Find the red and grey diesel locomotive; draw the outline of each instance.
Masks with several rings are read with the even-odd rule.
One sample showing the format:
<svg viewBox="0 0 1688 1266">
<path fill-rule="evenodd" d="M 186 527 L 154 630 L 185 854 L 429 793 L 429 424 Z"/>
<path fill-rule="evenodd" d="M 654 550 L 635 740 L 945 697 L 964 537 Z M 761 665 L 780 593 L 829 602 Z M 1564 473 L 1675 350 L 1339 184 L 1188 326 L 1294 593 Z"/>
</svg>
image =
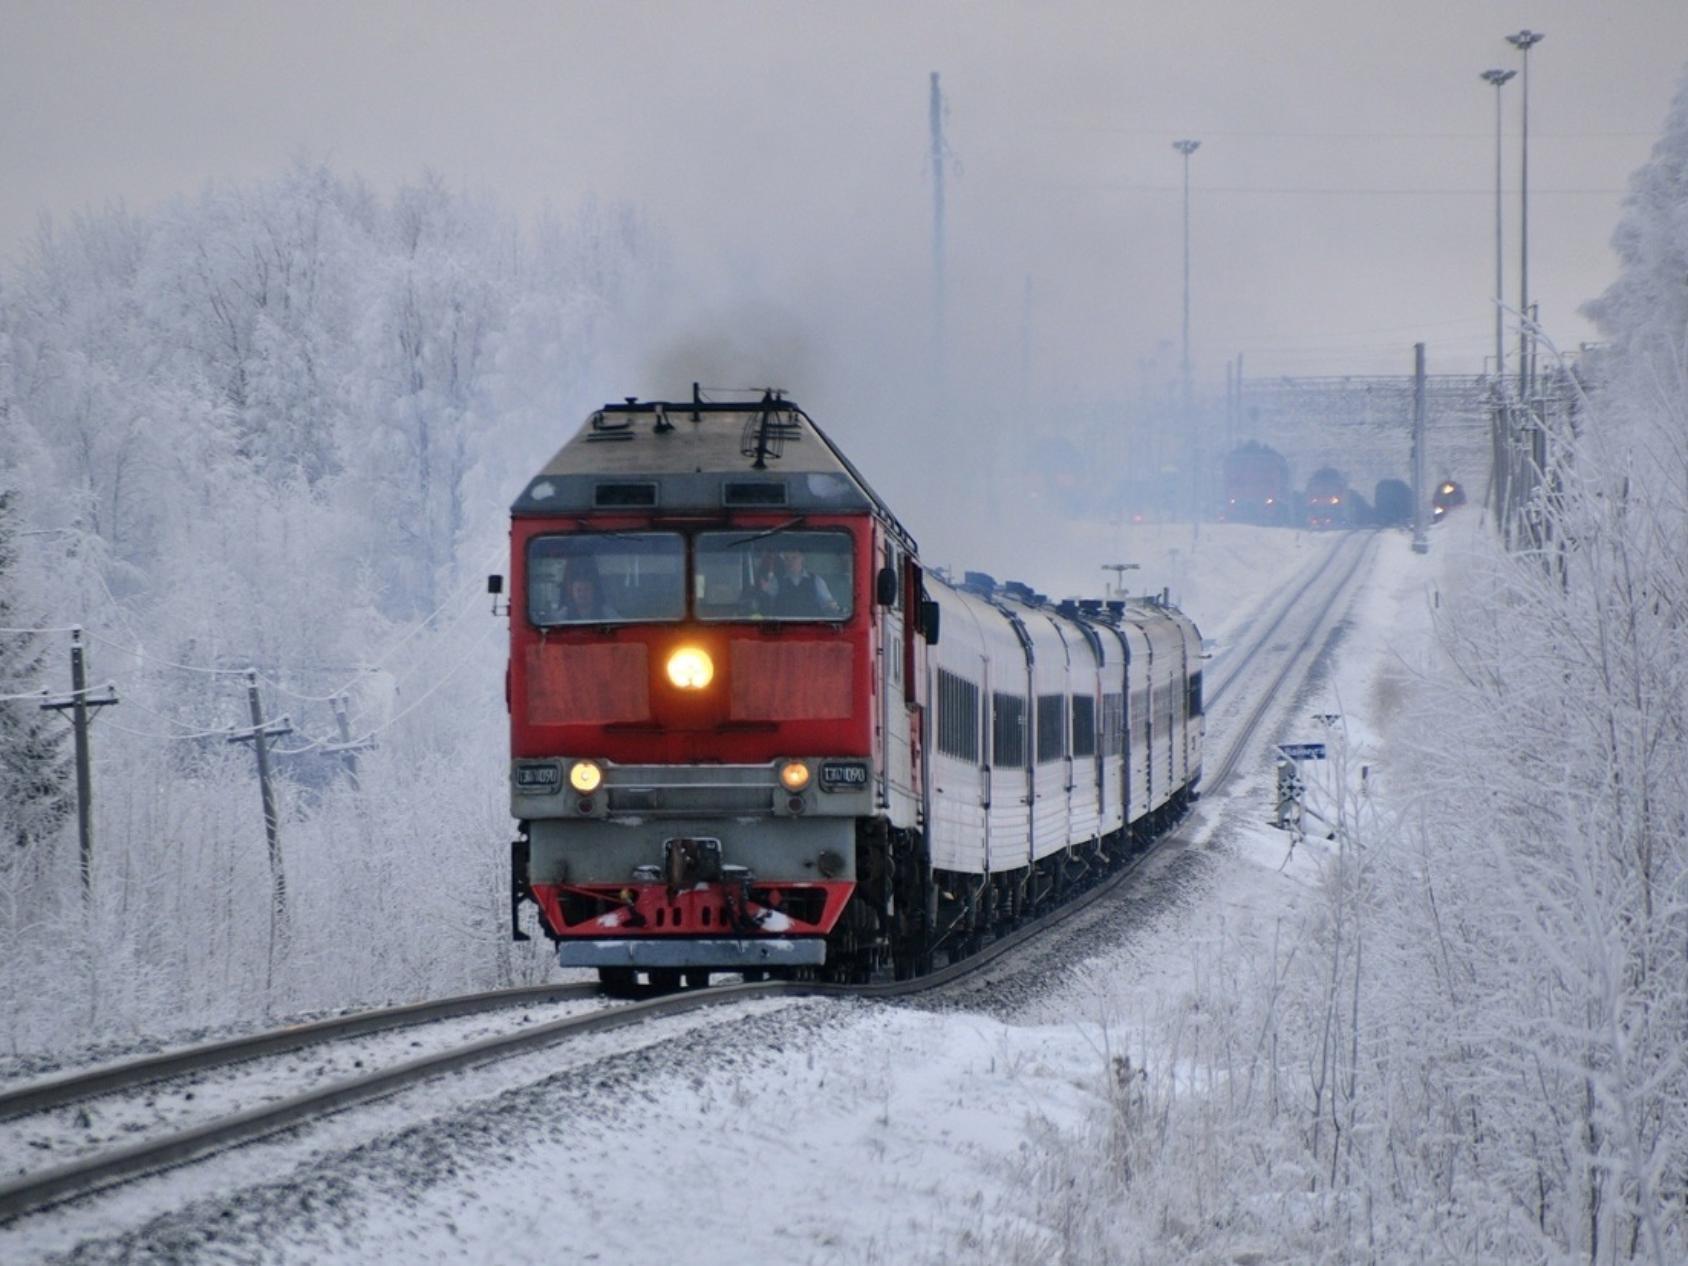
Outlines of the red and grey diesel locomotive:
<svg viewBox="0 0 1688 1266">
<path fill-rule="evenodd" d="M 749 401 L 705 402 L 694 389 L 692 402 L 628 402 L 603 406 L 529 483 L 513 506 L 509 597 L 512 845 L 512 934 L 521 939 L 520 906 L 531 899 L 563 966 L 596 967 L 608 985 L 706 983 L 712 970 L 862 980 L 885 967 L 904 977 L 928 969 L 936 952 L 955 958 L 1102 872 L 1183 810 L 1201 778 L 1202 718 L 1199 634 L 1187 616 L 1154 601 L 1058 603 L 974 572 L 954 586 L 925 571 L 908 531 L 809 415 L 774 391 Z"/>
</svg>

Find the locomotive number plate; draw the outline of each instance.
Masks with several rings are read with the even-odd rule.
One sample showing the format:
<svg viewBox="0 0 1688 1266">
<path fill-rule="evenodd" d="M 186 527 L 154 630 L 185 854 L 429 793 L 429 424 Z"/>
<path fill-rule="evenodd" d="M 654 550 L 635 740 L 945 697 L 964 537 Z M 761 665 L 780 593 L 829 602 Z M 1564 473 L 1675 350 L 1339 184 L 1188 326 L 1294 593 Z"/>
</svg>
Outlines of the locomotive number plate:
<svg viewBox="0 0 1688 1266">
<path fill-rule="evenodd" d="M 555 762 L 548 763 L 518 764 L 514 770 L 514 782 L 517 790 L 530 795 L 556 794 L 561 788 L 561 766 Z"/>
<path fill-rule="evenodd" d="M 819 770 L 819 782 L 822 791 L 833 792 L 859 790 L 869 787 L 869 771 L 866 763 L 858 761 L 826 761 L 821 763 Z"/>
</svg>

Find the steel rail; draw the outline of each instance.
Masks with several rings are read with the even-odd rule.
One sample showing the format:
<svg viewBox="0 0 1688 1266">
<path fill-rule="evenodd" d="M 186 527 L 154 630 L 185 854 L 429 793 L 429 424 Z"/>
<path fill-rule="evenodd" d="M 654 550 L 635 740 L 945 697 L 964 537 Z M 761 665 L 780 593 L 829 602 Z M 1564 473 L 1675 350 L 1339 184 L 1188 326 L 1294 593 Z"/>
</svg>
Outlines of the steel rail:
<svg viewBox="0 0 1688 1266">
<path fill-rule="evenodd" d="M 1369 533 L 1352 561 L 1333 587 L 1330 596 L 1321 603 L 1317 615 L 1308 622 L 1305 632 L 1268 687 L 1261 691 L 1261 702 L 1253 709 L 1229 746 L 1214 778 L 1214 787 L 1222 785 L 1232 772 L 1244 749 L 1278 697 L 1279 689 L 1314 641 L 1338 599 L 1347 592 L 1352 579 L 1376 546 L 1376 533 Z M 1251 650 L 1249 657 L 1268 640 L 1282 621 L 1279 617 Z"/>
<path fill-rule="evenodd" d="M 476 1041 L 197 1126 L 178 1133 L 25 1176 L 0 1186 L 0 1224 L 131 1178 L 184 1163 L 220 1149 L 283 1131 L 341 1109 L 384 1097 L 439 1074 L 505 1058 L 571 1037 L 608 1030 L 656 1018 L 763 997 L 904 997 L 934 990 L 977 972 L 1029 940 L 1105 898 L 1183 834 L 1188 824 L 1179 824 L 1120 869 L 1047 914 L 988 944 L 977 952 L 915 980 L 854 985 L 780 981 L 725 986 L 647 999 Z M 1215 786 L 1228 778 L 1242 750 L 1277 698 L 1277 691 L 1323 627 L 1326 617 L 1371 549 L 1362 547 L 1309 624 L 1307 632 L 1258 702 L 1221 763 Z M 566 997 L 598 992 L 596 985 L 495 992 L 296 1027 L 313 1031 L 319 1041 L 323 1028 L 455 1004 L 472 1013 L 478 1000 L 515 995 Z M 1257 639 L 1243 665 L 1271 636 L 1324 570 L 1323 566 Z M 298 1030 L 284 1030 L 249 1041 L 289 1036 Z"/>
<path fill-rule="evenodd" d="M 180 1049 L 53 1079 L 40 1081 L 0 1094 L 0 1120 L 47 1111 L 96 1096 L 184 1074 L 214 1069 L 343 1037 L 423 1024 L 443 1019 L 519 1006 L 600 996 L 602 989 L 598 984 L 555 984 L 489 991 L 375 1010 L 295 1025 L 258 1034 Z"/>
<path fill-rule="evenodd" d="M 1265 646 L 1291 612 L 1297 608 L 1314 585 L 1327 576 L 1331 564 L 1345 547 L 1360 534 L 1351 532 L 1346 534 L 1310 571 L 1293 595 L 1282 603 L 1265 629 L 1257 635 L 1250 633 L 1254 638 L 1245 655 L 1233 665 L 1227 663 L 1227 676 L 1211 691 L 1210 702 L 1215 704 L 1241 676 L 1246 667 Z"/>
</svg>

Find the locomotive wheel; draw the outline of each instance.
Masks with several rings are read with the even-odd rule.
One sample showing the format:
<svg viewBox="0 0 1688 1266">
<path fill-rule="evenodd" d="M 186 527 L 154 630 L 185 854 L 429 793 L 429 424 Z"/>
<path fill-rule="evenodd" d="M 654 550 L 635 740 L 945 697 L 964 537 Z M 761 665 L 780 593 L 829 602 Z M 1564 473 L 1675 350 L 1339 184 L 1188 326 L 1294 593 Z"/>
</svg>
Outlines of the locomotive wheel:
<svg viewBox="0 0 1688 1266">
<path fill-rule="evenodd" d="M 708 987 L 711 973 L 706 969 L 695 969 L 684 972 L 684 984 L 687 989 L 704 989 Z"/>
<path fill-rule="evenodd" d="M 680 970 L 673 968 L 660 968 L 648 970 L 648 979 L 651 986 L 655 989 L 666 992 L 676 991 L 681 987 L 682 979 Z"/>
<path fill-rule="evenodd" d="M 600 983 L 605 992 L 613 996 L 629 996 L 636 987 L 636 975 L 634 969 L 621 967 L 600 967 L 598 971 Z"/>
</svg>

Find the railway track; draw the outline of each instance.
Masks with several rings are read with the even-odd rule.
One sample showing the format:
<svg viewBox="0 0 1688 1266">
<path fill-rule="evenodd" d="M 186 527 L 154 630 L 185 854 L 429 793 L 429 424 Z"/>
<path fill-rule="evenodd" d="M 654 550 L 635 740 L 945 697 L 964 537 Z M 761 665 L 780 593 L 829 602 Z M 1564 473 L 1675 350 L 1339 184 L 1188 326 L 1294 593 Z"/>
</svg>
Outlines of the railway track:
<svg viewBox="0 0 1688 1266">
<path fill-rule="evenodd" d="M 779 981 L 717 986 L 710 989 L 623 1002 L 463 1043 L 161 1135 L 29 1173 L 0 1185 L 0 1223 L 240 1144 L 294 1128 L 354 1105 L 376 1100 L 447 1072 L 499 1060 L 585 1035 L 758 997 L 907 997 L 945 987 L 972 975 L 1119 890 L 1153 858 L 1181 841 L 1186 829 L 1180 825 L 1094 886 L 1049 913 L 918 980 L 850 985 Z M 328 1042 L 510 1008 L 602 998 L 598 985 L 556 985 L 490 992 L 343 1017 L 156 1056 L 22 1087 L 0 1095 L 0 1121 L 63 1110 L 76 1103 Z M 1320 637 L 1328 615 L 1375 547 L 1375 535 L 1349 534 L 1278 603 L 1258 633 L 1250 629 L 1247 647 L 1209 697 L 1216 704 L 1273 645 L 1296 612 L 1308 613 L 1299 633 L 1289 629 L 1289 652 L 1253 701 L 1206 778 L 1209 795 L 1224 784 L 1278 700 L 1285 683 Z"/>
</svg>

